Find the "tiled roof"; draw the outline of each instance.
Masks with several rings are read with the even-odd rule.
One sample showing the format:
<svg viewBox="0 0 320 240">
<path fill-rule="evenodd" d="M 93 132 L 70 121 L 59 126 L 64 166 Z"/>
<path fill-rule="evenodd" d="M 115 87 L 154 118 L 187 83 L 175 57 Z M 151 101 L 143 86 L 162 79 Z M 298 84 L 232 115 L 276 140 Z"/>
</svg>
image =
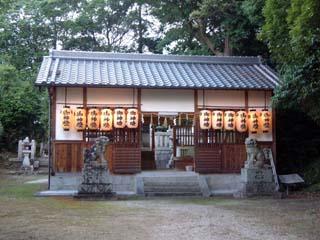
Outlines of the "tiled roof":
<svg viewBox="0 0 320 240">
<path fill-rule="evenodd" d="M 121 53 L 92 52 L 70 51 L 62 51 L 52 50 L 49 56 L 44 57 L 35 85 L 74 86 L 129 87 L 150 88 L 180 88 L 235 89 L 273 89 L 278 83 L 278 79 L 277 74 L 266 65 L 262 63 L 260 58 L 256 57 L 187 56 L 145 54 Z"/>
</svg>

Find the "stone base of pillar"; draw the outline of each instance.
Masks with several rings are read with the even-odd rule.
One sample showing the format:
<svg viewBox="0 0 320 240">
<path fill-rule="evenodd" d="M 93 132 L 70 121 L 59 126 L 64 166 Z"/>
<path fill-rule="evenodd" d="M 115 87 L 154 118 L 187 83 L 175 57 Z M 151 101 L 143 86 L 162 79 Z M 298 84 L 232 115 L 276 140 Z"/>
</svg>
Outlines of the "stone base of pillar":
<svg viewBox="0 0 320 240">
<path fill-rule="evenodd" d="M 242 168 L 241 171 L 241 186 L 240 191 L 235 194 L 235 197 L 240 197 L 263 196 L 268 196 L 274 195 L 276 191 L 275 190 L 276 186 L 273 180 L 273 176 L 272 169 L 270 168 Z"/>
</svg>

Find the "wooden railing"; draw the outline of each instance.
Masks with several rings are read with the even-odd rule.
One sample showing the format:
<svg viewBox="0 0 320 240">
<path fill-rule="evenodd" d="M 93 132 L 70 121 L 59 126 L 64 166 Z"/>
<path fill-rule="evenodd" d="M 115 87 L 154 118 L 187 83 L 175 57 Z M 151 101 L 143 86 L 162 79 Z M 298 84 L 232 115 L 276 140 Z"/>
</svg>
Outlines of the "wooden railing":
<svg viewBox="0 0 320 240">
<path fill-rule="evenodd" d="M 192 126 L 175 126 L 173 132 L 174 130 L 174 137 L 176 146 L 194 146 L 194 127 Z"/>
<path fill-rule="evenodd" d="M 84 131 L 86 141 L 88 142 L 92 142 L 95 138 L 102 136 L 106 136 L 110 137 L 114 144 L 129 145 L 131 146 L 134 145 L 138 147 L 140 139 L 140 129 L 138 128 L 134 129 L 124 128 L 115 128 L 111 131 L 106 132 L 97 130 L 97 131 L 88 130 Z"/>
<path fill-rule="evenodd" d="M 225 144 L 223 145 L 230 144 L 244 144 L 245 138 L 249 137 L 247 132 L 243 133 L 242 133 L 235 131 L 214 130 L 210 129 L 211 130 L 202 130 L 196 131 L 196 144 L 197 146 L 206 147 L 210 147 L 214 145 L 218 145 Z"/>
</svg>

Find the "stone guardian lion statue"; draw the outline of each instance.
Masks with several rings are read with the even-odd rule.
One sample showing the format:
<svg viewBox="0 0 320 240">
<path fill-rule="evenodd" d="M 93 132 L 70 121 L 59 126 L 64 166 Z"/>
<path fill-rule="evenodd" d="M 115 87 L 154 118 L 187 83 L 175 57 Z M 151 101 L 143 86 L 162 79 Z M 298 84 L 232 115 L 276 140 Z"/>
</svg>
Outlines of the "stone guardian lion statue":
<svg viewBox="0 0 320 240">
<path fill-rule="evenodd" d="M 247 160 L 245 163 L 245 168 L 263 168 L 265 163 L 265 159 L 263 151 L 257 146 L 257 140 L 252 138 L 246 138 L 245 143 L 247 155 Z"/>
</svg>

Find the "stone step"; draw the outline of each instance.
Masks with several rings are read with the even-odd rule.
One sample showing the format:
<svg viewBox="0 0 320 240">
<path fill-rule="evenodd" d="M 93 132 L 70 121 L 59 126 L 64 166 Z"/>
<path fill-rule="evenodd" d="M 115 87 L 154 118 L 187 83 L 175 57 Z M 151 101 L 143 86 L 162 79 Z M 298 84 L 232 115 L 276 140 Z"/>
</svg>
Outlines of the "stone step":
<svg viewBox="0 0 320 240">
<path fill-rule="evenodd" d="M 201 196 L 202 194 L 199 182 L 198 176 L 163 176 L 159 177 L 143 177 L 144 191 L 145 196 Z"/>
<path fill-rule="evenodd" d="M 176 183 L 178 182 L 170 182 L 166 183 L 161 182 L 157 183 L 144 183 L 144 187 L 151 187 L 164 188 L 168 187 L 168 188 L 172 187 L 171 188 L 177 187 L 175 188 L 186 188 L 199 187 L 199 183 L 197 182 L 190 182 L 186 183 L 182 182 Z"/>
<path fill-rule="evenodd" d="M 149 197 L 156 196 L 166 197 L 175 196 L 202 196 L 202 193 L 200 192 L 195 193 L 193 192 L 149 192 L 144 194 L 146 195 L 144 196 L 151 196 Z"/>
<path fill-rule="evenodd" d="M 167 177 L 144 177 L 143 179 L 144 183 L 157 183 L 161 182 L 165 183 L 172 182 L 185 182 L 183 183 L 192 182 L 198 182 L 198 177 L 196 176 L 187 176 L 179 177 L 173 176 L 175 177 L 168 176 L 170 177 L 165 176 Z"/>
<path fill-rule="evenodd" d="M 201 192 L 200 188 L 145 188 L 144 191 L 145 193 L 152 192 L 174 192 L 179 193 L 183 192 L 192 193 L 201 193 Z"/>
<path fill-rule="evenodd" d="M 163 188 L 179 188 L 183 189 L 194 188 L 200 188 L 199 183 L 190 184 L 186 185 L 180 184 L 162 184 L 158 183 L 160 184 L 144 184 L 144 188 L 160 188 L 158 189 Z"/>
</svg>

